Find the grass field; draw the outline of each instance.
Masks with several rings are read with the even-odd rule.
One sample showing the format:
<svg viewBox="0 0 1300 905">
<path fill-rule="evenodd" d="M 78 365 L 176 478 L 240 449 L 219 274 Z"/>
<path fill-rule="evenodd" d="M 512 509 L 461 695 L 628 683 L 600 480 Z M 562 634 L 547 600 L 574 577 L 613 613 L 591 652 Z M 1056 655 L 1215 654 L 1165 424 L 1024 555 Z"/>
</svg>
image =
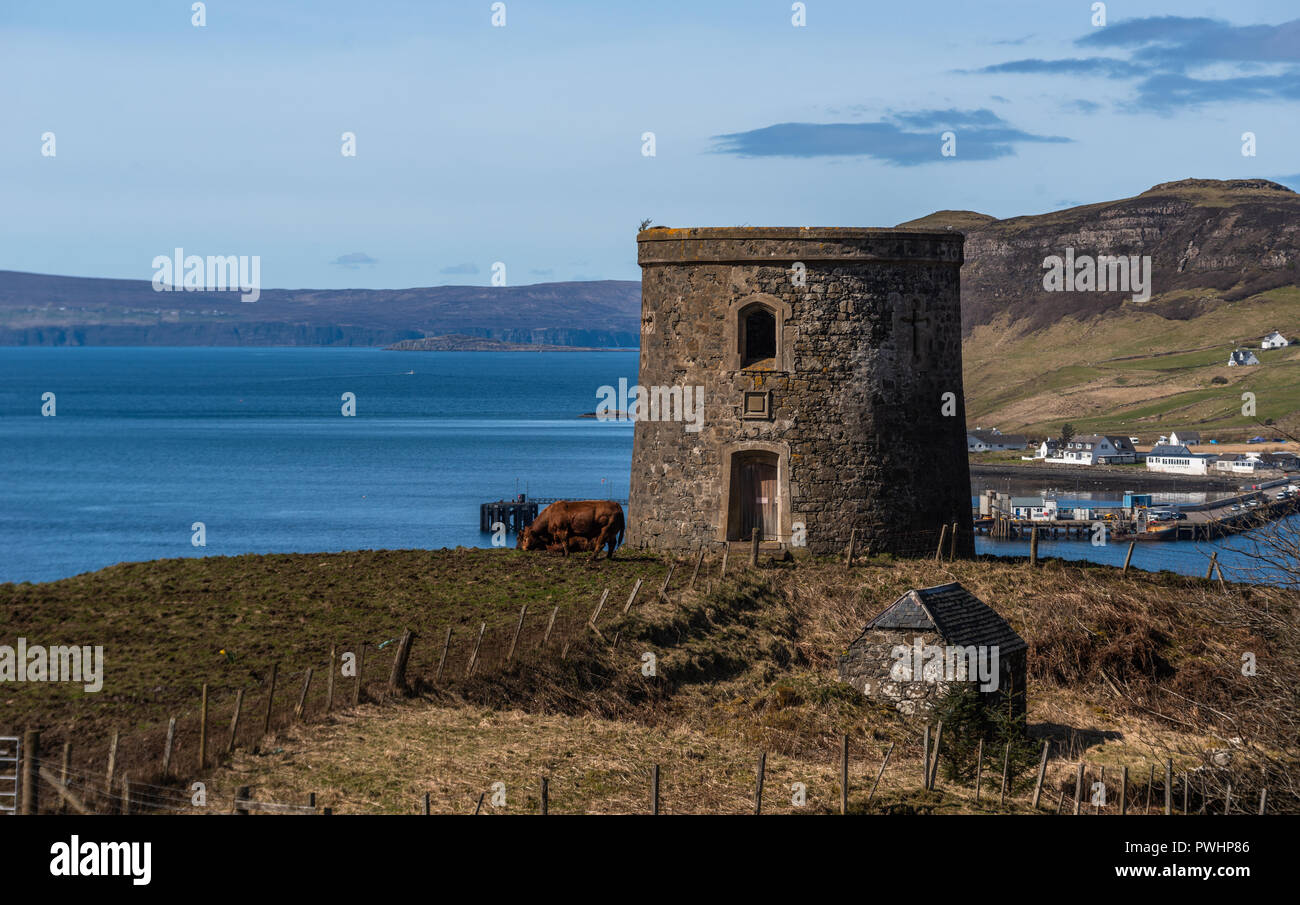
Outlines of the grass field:
<svg viewBox="0 0 1300 905">
<path fill-rule="evenodd" d="M 688 589 L 693 561 L 680 564 L 665 599 L 655 595 L 668 567 L 663 560 L 633 553 L 612 564 L 500 550 L 444 550 L 190 559 L 126 565 L 43 585 L 0 585 L 0 638 L 26 637 L 30 643 L 104 644 L 107 676 L 98 696 L 39 682 L 3 686 L 0 734 L 39 726 L 51 751 L 71 740 L 74 777 L 92 797 L 103 773 L 109 734 L 122 733 L 118 769 L 157 787 L 163 809 L 178 807 L 183 780 L 203 775 L 220 802 L 244 784 L 261 800 L 300 801 L 310 792 L 341 812 L 411 812 L 426 791 L 439 811 L 465 812 L 492 781 L 506 783 L 513 813 L 535 808 L 539 776 L 551 776 L 555 811 L 643 811 L 649 765 L 663 768 L 665 810 L 744 811 L 758 752 L 768 752 L 773 809 L 792 809 L 790 784 L 808 785 L 806 813 L 833 810 L 839 738 L 847 733 L 854 755 L 854 808 L 865 808 L 866 779 L 891 743 L 896 745 L 894 764 L 872 811 L 977 811 L 965 780 L 933 794 L 920 788 L 920 727 L 837 681 L 837 658 L 871 616 L 908 588 L 959 580 L 1002 613 L 1030 644 L 1029 731 L 1056 746 L 1049 783 L 1073 782 L 1069 759 L 1084 757 L 1092 770 L 1129 765 L 1135 772 L 1171 756 L 1180 772 L 1204 768 L 1210 750 L 1233 747 L 1242 773 L 1231 775 L 1243 795 L 1265 770 L 1276 808 L 1292 808 L 1296 742 L 1278 727 L 1296 725 L 1297 595 L 1283 590 L 1215 585 L 1166 573 L 1120 575 L 1113 568 L 1053 561 L 1038 569 L 1007 561 L 869 560 L 853 566 L 804 558 L 748 570 L 734 559 L 724 581 L 717 560 L 706 560 L 694 591 Z M 323 686 L 330 647 L 355 650 L 365 641 L 367 681 L 361 707 L 351 708 L 352 679 L 340 680 L 333 712 L 326 713 Z M 396 638 L 406 627 L 418 632 L 404 689 L 394 698 L 383 698 Z M 196 761 L 198 696 L 209 684 L 211 764 L 201 771 Z M 166 720 L 180 719 L 173 778 L 158 770 Z M 246 691 L 244 719 L 233 755 L 226 757 L 233 693 Z M 271 733 L 262 734 L 269 669 L 280 664 Z M 1023 809 L 1031 763 L 1016 763 L 1012 809 Z M 316 671 L 302 723 L 291 716 L 309 666 Z M 611 593 L 596 634 L 583 626 L 607 586 Z M 472 677 L 466 668 L 480 623 L 488 635 Z M 1258 677 L 1241 676 L 1241 651 L 1260 652 Z M 517 655 L 506 657 L 522 605 L 529 604 Z M 447 626 L 454 636 L 442 681 L 434 681 Z M 622 607 L 637 577 L 645 580 L 636 607 L 625 617 Z M 553 608 L 560 614 L 548 645 L 541 642 Z M 656 655 L 657 675 L 642 674 L 647 652 Z"/>
<path fill-rule="evenodd" d="M 1288 335 L 1300 332 L 1300 289 L 1286 286 L 1240 302 L 1223 303 L 1190 320 L 1176 321 L 1149 314 L 1139 305 L 1126 305 L 1122 312 L 1085 321 L 1063 320 L 1043 331 L 1025 335 L 1006 323 L 977 327 L 963 345 L 968 422 L 1033 435 L 1052 435 L 1068 420 L 1081 432 L 1104 431 L 1151 437 L 1183 426 L 1231 439 L 1255 435 L 1268 420 L 1293 427 L 1300 408 L 1300 347 L 1261 351 L 1257 338 L 1275 328 Z M 1251 347 L 1261 361 L 1260 366 L 1230 367 L 1226 364 L 1232 348 Z M 1255 415 L 1243 414 L 1243 393 L 1254 393 Z"/>
</svg>

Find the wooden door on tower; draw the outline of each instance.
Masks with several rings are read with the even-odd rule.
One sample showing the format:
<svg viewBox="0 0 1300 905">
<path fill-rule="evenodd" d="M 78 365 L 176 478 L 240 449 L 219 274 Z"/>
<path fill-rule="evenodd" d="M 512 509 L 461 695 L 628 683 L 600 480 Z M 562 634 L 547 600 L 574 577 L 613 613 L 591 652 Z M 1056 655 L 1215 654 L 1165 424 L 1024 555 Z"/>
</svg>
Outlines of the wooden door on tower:
<svg viewBox="0 0 1300 905">
<path fill-rule="evenodd" d="M 741 462 L 739 472 L 739 488 L 740 498 L 739 539 L 748 539 L 757 528 L 761 538 L 774 539 L 778 536 L 777 515 L 777 466 L 775 462 L 758 459 L 751 459 Z"/>
</svg>

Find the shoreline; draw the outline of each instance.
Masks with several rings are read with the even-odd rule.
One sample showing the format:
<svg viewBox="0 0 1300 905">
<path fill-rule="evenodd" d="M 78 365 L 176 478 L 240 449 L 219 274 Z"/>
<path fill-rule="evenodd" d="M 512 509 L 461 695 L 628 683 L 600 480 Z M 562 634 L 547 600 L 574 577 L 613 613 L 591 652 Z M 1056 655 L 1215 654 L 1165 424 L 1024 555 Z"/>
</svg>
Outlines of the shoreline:
<svg viewBox="0 0 1300 905">
<path fill-rule="evenodd" d="M 1275 476 L 1257 476 L 1259 481 L 1243 481 L 1240 476 L 1222 475 L 1182 475 L 1138 470 L 1128 466 L 1075 466 L 1019 465 L 1008 463 L 969 463 L 972 485 L 982 478 L 994 480 L 1007 479 L 1030 481 L 1037 480 L 1076 483 L 1080 489 L 1144 492 L 1149 488 L 1167 489 L 1173 483 L 1182 491 L 1213 491 L 1236 490 L 1244 484 L 1261 483 L 1283 476 L 1280 472 Z"/>
</svg>

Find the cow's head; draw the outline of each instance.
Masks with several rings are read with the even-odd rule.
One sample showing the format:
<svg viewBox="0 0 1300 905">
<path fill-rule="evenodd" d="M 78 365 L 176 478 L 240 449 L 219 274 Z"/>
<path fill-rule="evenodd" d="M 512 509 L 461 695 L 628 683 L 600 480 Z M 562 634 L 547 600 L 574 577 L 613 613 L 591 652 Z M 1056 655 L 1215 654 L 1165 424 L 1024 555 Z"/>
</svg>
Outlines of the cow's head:
<svg viewBox="0 0 1300 905">
<path fill-rule="evenodd" d="M 519 534 L 517 542 L 517 548 L 528 551 L 544 548 L 544 545 L 537 533 L 530 527 L 525 527 Z"/>
</svg>

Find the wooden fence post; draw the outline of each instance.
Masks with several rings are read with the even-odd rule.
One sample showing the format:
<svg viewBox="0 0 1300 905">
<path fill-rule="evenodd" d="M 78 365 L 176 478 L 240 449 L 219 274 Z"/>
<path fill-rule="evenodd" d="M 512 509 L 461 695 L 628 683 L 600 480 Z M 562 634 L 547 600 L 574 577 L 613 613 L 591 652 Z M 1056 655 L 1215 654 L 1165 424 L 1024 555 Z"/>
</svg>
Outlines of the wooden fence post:
<svg viewBox="0 0 1300 905">
<path fill-rule="evenodd" d="M 588 625 L 593 629 L 597 629 L 597 620 L 603 609 L 609 594 L 609 588 L 605 588 L 603 591 L 596 608 L 588 621 Z"/>
<path fill-rule="evenodd" d="M 71 742 L 65 740 L 62 751 L 61 767 L 59 779 L 59 785 L 64 791 L 65 795 L 60 795 L 59 813 L 66 813 L 68 800 L 65 796 L 69 787 L 71 758 Z"/>
<path fill-rule="evenodd" d="M 360 705 L 362 693 L 363 674 L 365 651 L 365 643 L 363 640 L 357 647 L 355 663 L 355 672 L 352 705 L 354 708 Z"/>
<path fill-rule="evenodd" d="M 891 742 L 889 749 L 887 751 L 868 797 L 865 807 L 869 807 L 872 801 L 883 776 L 893 750 L 895 743 Z"/>
<path fill-rule="evenodd" d="M 301 721 L 304 715 L 309 690 L 313 675 L 313 667 L 308 667 L 306 671 L 299 699 L 294 710 L 294 717 L 295 721 Z"/>
<path fill-rule="evenodd" d="M 521 608 L 516 627 L 507 656 L 506 661 L 508 663 L 512 662 L 525 619 L 528 607 L 525 603 Z"/>
<path fill-rule="evenodd" d="M 333 707 L 337 665 L 337 650 L 335 645 L 331 645 L 329 659 L 329 669 L 327 683 L 326 706 L 326 713 L 332 712 Z"/>
<path fill-rule="evenodd" d="M 760 539 L 758 527 L 752 528 L 751 538 L 751 543 L 749 564 L 750 568 L 757 568 L 758 564 L 758 559 Z"/>
<path fill-rule="evenodd" d="M 397 696 L 405 692 L 406 684 L 406 671 L 415 634 L 412 630 L 406 629 L 401 637 L 390 674 L 387 692 L 388 697 Z"/>
<path fill-rule="evenodd" d="M 1081 811 L 1081 801 L 1083 790 L 1085 767 L 1084 762 L 1080 761 L 1077 768 L 1075 797 L 1074 806 L 1074 814 L 1079 815 Z"/>
<path fill-rule="evenodd" d="M 1128 766 L 1123 766 L 1121 774 L 1120 799 L 1120 813 L 1122 816 L 1127 814 L 1128 806 Z"/>
<path fill-rule="evenodd" d="M 540 811 L 541 815 L 547 815 L 549 810 L 549 781 L 548 777 L 542 777 L 541 782 L 541 790 Z"/>
<path fill-rule="evenodd" d="M 39 810 L 40 789 L 39 784 L 40 758 L 40 730 L 28 730 L 24 731 L 22 746 L 21 795 L 19 809 L 19 815 L 36 815 Z"/>
<path fill-rule="evenodd" d="M 652 769 L 651 786 L 651 815 L 659 815 L 659 802 L 660 770 L 659 765 L 655 764 Z"/>
<path fill-rule="evenodd" d="M 847 814 L 849 793 L 848 778 L 849 744 L 849 735 L 843 734 L 841 742 L 841 791 L 840 810 L 842 815 Z"/>
<path fill-rule="evenodd" d="M 110 796 L 115 776 L 116 763 L 119 740 L 119 733 L 116 729 L 111 736 L 106 774 L 106 780 L 104 789 L 106 797 Z"/>
<path fill-rule="evenodd" d="M 705 550 L 703 544 L 701 544 L 688 588 L 693 590 L 695 586 L 696 580 L 705 554 Z"/>
<path fill-rule="evenodd" d="M 1041 791 L 1045 775 L 1045 771 L 1050 749 L 1050 739 L 1045 739 L 1043 747 L 1033 800 L 1033 807 L 1036 811 L 1039 806 Z"/>
<path fill-rule="evenodd" d="M 1126 554 L 1123 568 L 1121 574 L 1126 574 L 1129 569 L 1130 564 L 1136 544 L 1136 541 L 1131 541 Z"/>
<path fill-rule="evenodd" d="M 1172 815 L 1172 759 L 1167 758 L 1165 768 L 1165 786 L 1164 790 L 1165 804 L 1165 815 Z"/>
<path fill-rule="evenodd" d="M 131 784 L 129 775 L 124 774 L 122 780 L 122 792 L 121 813 L 124 815 L 130 815 L 131 811 Z"/>
<path fill-rule="evenodd" d="M 665 578 L 658 592 L 658 596 L 662 599 L 667 599 L 667 593 L 676 565 L 676 559 L 670 565 Z"/>
<path fill-rule="evenodd" d="M 930 724 L 928 723 L 924 726 L 923 741 L 923 788 L 928 788 L 928 780 L 930 769 L 931 750 L 930 746 L 931 730 Z"/>
<path fill-rule="evenodd" d="M 939 720 L 937 724 L 932 763 L 928 777 L 926 786 L 927 790 L 933 791 L 937 780 L 937 774 L 940 750 L 943 728 L 943 721 Z"/>
<path fill-rule="evenodd" d="M 1031 529 L 1030 544 L 1030 567 L 1036 567 L 1038 563 L 1038 526 L 1034 525 Z"/>
<path fill-rule="evenodd" d="M 1183 814 L 1186 815 L 1189 813 L 1189 779 L 1187 773 L 1184 771 L 1183 778 Z"/>
<path fill-rule="evenodd" d="M 200 729 L 198 760 L 198 771 L 203 771 L 206 767 L 207 734 L 208 722 L 208 683 L 203 683 L 201 691 L 201 706 Z"/>
<path fill-rule="evenodd" d="M 981 736 L 978 741 L 977 748 L 977 771 L 975 781 L 975 801 L 977 805 L 980 798 L 980 794 L 982 774 L 983 756 L 984 740 Z"/>
<path fill-rule="evenodd" d="M 1152 793 L 1154 782 L 1154 765 L 1152 764 L 1150 768 L 1146 792 L 1146 800 L 1144 810 L 1144 814 L 1150 814 Z"/>
<path fill-rule="evenodd" d="M 472 676 L 477 663 L 478 654 L 486 626 L 486 622 L 481 622 L 480 629 L 467 666 L 466 677 Z"/>
<path fill-rule="evenodd" d="M 452 627 L 448 626 L 435 677 L 435 683 L 440 682 L 443 672 L 445 662 L 449 648 L 450 641 L 452 636 Z M 549 625 L 547 635 L 549 638 Z M 552 620 L 555 618 L 553 613 Z M 544 638 L 543 645 L 546 643 Z"/>
<path fill-rule="evenodd" d="M 251 788 L 247 786 L 240 786 L 236 792 L 234 806 L 234 813 L 238 815 L 249 816 L 249 811 L 244 803 L 249 800 Z"/>
<path fill-rule="evenodd" d="M 423 815 L 427 816 L 431 816 L 431 797 L 429 792 L 425 792 L 423 796 Z"/>
<path fill-rule="evenodd" d="M 941 527 L 941 532 L 935 556 L 935 561 L 939 563 L 942 559 L 942 555 L 948 533 L 948 527 L 946 524 Z"/>
<path fill-rule="evenodd" d="M 854 558 L 856 545 L 857 528 L 855 526 L 851 532 L 849 543 L 846 554 L 845 564 L 846 568 L 851 566 Z"/>
<path fill-rule="evenodd" d="M 172 754 L 175 735 L 176 719 L 173 715 L 169 720 L 168 728 L 165 741 L 162 763 L 162 776 L 165 778 L 170 776 Z"/>
<path fill-rule="evenodd" d="M 951 525 L 950 546 L 950 552 L 949 559 L 955 561 L 957 555 L 958 533 L 958 524 L 955 520 Z"/>
<path fill-rule="evenodd" d="M 635 602 L 643 582 L 643 578 L 637 578 L 623 610 L 623 615 L 627 616 Z M 552 622 L 554 617 L 553 615 Z"/>
<path fill-rule="evenodd" d="M 999 807 L 1003 807 L 1005 804 L 1006 793 L 1008 782 L 1010 740 L 1008 740 L 1005 750 L 1001 785 L 1000 802 Z"/>
<path fill-rule="evenodd" d="M 754 815 L 761 815 L 762 800 L 765 771 L 766 752 L 761 752 L 759 760 L 757 774 Z"/>
<path fill-rule="evenodd" d="M 1264 787 L 1261 791 L 1257 815 L 1264 815 L 1266 811 L 1267 793 L 1267 787 Z"/>
<path fill-rule="evenodd" d="M 730 547 L 730 543 L 726 543 L 724 550 L 719 574 L 719 578 L 725 578 L 727 567 Z"/>
<path fill-rule="evenodd" d="M 227 749 L 228 754 L 232 753 L 235 747 L 242 709 L 242 705 L 244 690 L 241 688 L 237 689 L 234 710 L 231 723 L 229 739 Z"/>
<path fill-rule="evenodd" d="M 1212 553 L 1212 554 L 1206 570 L 1205 579 L 1209 581 L 1212 577 L 1213 571 L 1217 563 L 1217 552 Z"/>
<path fill-rule="evenodd" d="M 273 699 L 278 671 L 278 663 L 273 663 L 269 678 L 269 682 L 264 719 L 263 736 L 269 734 L 272 714 Z"/>
</svg>

